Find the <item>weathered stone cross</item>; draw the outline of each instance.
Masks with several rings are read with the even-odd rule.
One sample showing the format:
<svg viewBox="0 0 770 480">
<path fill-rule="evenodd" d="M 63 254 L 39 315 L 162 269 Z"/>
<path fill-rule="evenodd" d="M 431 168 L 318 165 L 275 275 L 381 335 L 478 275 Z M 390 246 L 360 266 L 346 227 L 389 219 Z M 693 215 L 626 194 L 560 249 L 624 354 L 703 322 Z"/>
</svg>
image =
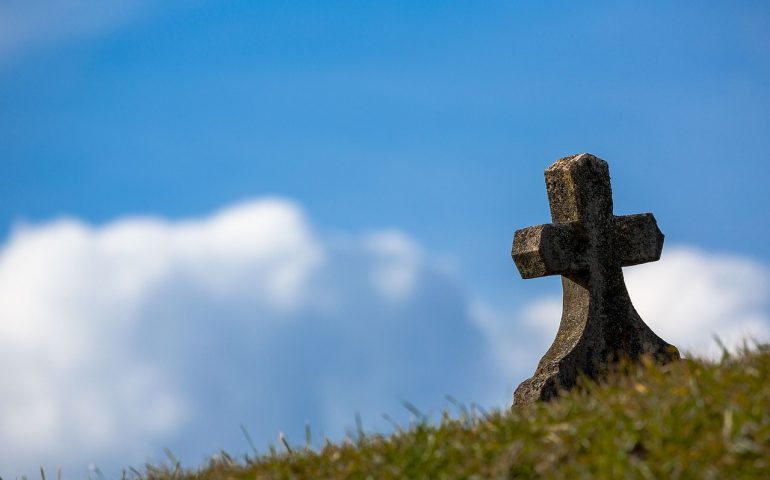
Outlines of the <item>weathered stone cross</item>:
<svg viewBox="0 0 770 480">
<path fill-rule="evenodd" d="M 563 296 L 563 313 L 555 341 L 540 361 L 534 376 L 520 384 L 514 393 L 514 405 L 549 399 L 555 396 L 559 390 L 573 387 L 581 373 L 592 379 L 599 378 L 611 363 L 621 359 L 636 360 L 646 354 L 662 364 L 679 358 L 678 350 L 658 337 L 642 320 L 632 305 L 624 281 L 621 267 L 656 261 L 660 258 L 664 237 L 651 213 L 614 217 L 608 163 L 590 154 L 582 154 L 559 159 L 544 172 L 553 223 L 526 228 L 515 232 L 512 251 L 512 257 L 523 279 L 557 274 L 562 276 Z"/>
</svg>

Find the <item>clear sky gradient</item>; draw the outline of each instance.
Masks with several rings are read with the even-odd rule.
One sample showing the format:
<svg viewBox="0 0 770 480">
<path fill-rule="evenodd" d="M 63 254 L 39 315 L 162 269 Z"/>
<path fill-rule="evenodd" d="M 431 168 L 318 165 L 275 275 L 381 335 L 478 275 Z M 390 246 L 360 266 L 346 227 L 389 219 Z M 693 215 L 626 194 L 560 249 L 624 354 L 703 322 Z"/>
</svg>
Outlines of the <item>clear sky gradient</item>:
<svg viewBox="0 0 770 480">
<path fill-rule="evenodd" d="M 767 2 L 110 2 L 110 6 L 91 1 L 0 2 L 0 238 L 9 259 L 16 231 L 48 228 L 65 218 L 77 219 L 95 239 L 102 230 L 129 217 L 151 218 L 169 224 L 152 238 L 179 238 L 174 222 L 201 222 L 201 231 L 220 231 L 211 214 L 261 199 L 277 198 L 275 231 L 296 231 L 297 252 L 325 251 L 334 278 L 355 278 L 367 254 L 397 258 L 402 267 L 417 258 L 431 258 L 420 264 L 416 279 L 451 271 L 452 286 L 438 288 L 413 312 L 412 323 L 433 315 L 453 318 L 442 335 L 446 343 L 467 338 L 465 314 L 447 313 L 446 296 L 455 293 L 494 305 L 496 311 L 529 311 L 524 307 L 544 295 L 558 294 L 558 280 L 520 280 L 509 257 L 514 229 L 550 221 L 542 171 L 559 157 L 589 151 L 610 162 L 616 214 L 653 212 L 666 236 L 666 248 L 680 249 L 668 264 L 713 275 L 716 286 L 726 265 L 739 265 L 736 282 L 762 284 L 749 300 L 760 324 L 768 320 L 766 283 L 770 263 L 770 5 Z M 146 440 L 136 433 L 140 447 L 123 457 L 118 450 L 92 451 L 110 467 L 130 465 L 172 444 L 191 464 L 219 446 L 241 446 L 236 436 L 213 438 L 227 445 L 180 441 L 179 429 Z M 300 429 L 311 404 L 297 403 L 274 423 Z M 476 400 L 502 406 L 519 378 Z M 524 355 L 521 368 L 507 373 L 525 376 L 535 367 L 537 351 Z M 341 431 L 327 411 L 307 414 L 313 421 Z M 268 208 L 243 211 L 232 218 L 268 219 Z M 405 390 L 420 398 L 440 398 L 448 391 Z M 185 432 L 207 431 L 207 423 L 188 419 Z M 28 449 L 36 456 L 59 458 L 55 449 Z M 369 400 L 341 402 L 352 409 L 366 410 Z M 355 285 L 355 280 L 340 280 L 338 295 Z M 413 277 L 383 274 L 400 286 Z M 169 240 L 169 256 L 188 241 Z M 10 310 L 0 311 L 0 322 L 12 323 Z M 204 258 L 210 247 L 189 247 Z M 30 272 L 25 259 L 13 272 Z M 336 412 L 351 424 L 354 412 Z M 173 260 L 184 272 L 190 259 Z M 356 303 L 347 312 L 370 311 Z M 264 444 L 276 431 L 258 437 Z"/>
</svg>

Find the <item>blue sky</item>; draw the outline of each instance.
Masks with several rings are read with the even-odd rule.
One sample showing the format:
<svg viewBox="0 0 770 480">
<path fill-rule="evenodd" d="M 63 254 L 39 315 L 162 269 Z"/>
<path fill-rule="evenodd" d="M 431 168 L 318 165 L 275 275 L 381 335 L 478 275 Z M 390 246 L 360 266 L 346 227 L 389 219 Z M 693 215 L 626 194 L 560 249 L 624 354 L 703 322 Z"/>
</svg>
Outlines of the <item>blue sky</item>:
<svg viewBox="0 0 770 480">
<path fill-rule="evenodd" d="M 504 406 L 517 382 L 530 374 L 553 332 L 539 332 L 527 319 L 555 316 L 552 298 L 560 292 L 557 278 L 521 281 L 509 257 L 513 230 L 549 221 L 542 171 L 560 156 L 587 151 L 610 161 L 616 214 L 654 211 L 672 254 L 653 266 L 637 267 L 635 300 L 647 305 L 652 326 L 679 322 L 693 330 L 670 330 L 675 339 L 720 332 L 730 337 L 725 316 L 740 311 L 757 334 L 767 330 L 770 241 L 770 9 L 765 2 L 387 2 L 129 2 L 53 1 L 0 2 L 0 295 L 12 305 L 0 313 L 7 332 L 38 328 L 74 322 L 96 342 L 136 338 L 117 361 L 99 348 L 61 374 L 36 365 L 48 356 L 42 349 L 7 358 L 49 388 L 54 378 L 62 387 L 96 392 L 91 398 L 106 418 L 124 418 L 136 410 L 162 412 L 131 435 L 135 449 L 111 448 L 109 427 L 97 434 L 58 421 L 83 403 L 65 393 L 40 409 L 56 413 L 13 452 L 10 476 L 54 462 L 67 463 L 75 477 L 90 461 L 109 469 L 135 464 L 169 446 L 190 464 L 220 448 L 247 450 L 237 423 L 250 424 L 260 446 L 274 440 L 278 429 L 301 433 L 305 420 L 340 436 L 357 411 L 376 429 L 384 410 L 398 417 L 400 394 L 429 410 L 441 407 L 446 392 L 489 406 Z M 107 359 L 104 367 L 133 372 L 149 392 L 165 382 L 170 389 L 144 410 L 141 401 L 103 394 L 116 371 L 93 372 L 82 365 Z M 227 354 L 209 382 L 196 383 L 194 372 L 207 365 L 184 356 L 206 339 Z M 655 288 L 684 289 L 671 278 L 696 287 L 688 304 L 665 304 Z M 83 440 L 78 454 L 40 441 L 58 432 Z M 126 304 L 125 325 L 94 334 L 111 322 L 110 301 Z M 433 362 L 435 381 L 425 382 L 425 373 L 400 381 L 409 365 Z M 248 391 L 217 414 L 217 391 Z M 307 352 L 326 358 L 349 353 L 314 373 Z M 263 370 L 243 364 L 273 362 L 279 345 L 292 357 Z M 137 290 L 98 290 L 123 275 Z M 282 318 L 292 326 L 275 330 L 251 318 Z M 230 319 L 231 336 L 213 337 L 222 318 Z M 263 230 L 230 225 L 224 218 L 264 225 Z M 331 395 L 340 406 L 334 413 L 318 405 Z M 286 244 L 260 243 L 262 236 L 291 238 Z M 170 338 L 177 338 L 177 354 L 162 355 Z M 12 383 L 7 393 L 39 391 Z M 160 281 L 152 267 L 163 264 L 169 273 Z M 302 381 L 318 382 L 303 400 Z M 80 305 L 58 318 L 59 305 Z M 36 308 L 55 296 L 65 303 Z M 423 350 L 432 331 L 440 342 Z M 251 333 L 265 341 L 239 343 Z M 253 414 L 251 404 L 275 413 Z M 728 291 L 722 304 L 706 302 Z M 670 283 L 654 279 L 649 272 L 664 274 Z M 240 292 L 243 281 L 257 286 Z M 362 372 L 346 372 L 357 362 Z M 424 333 L 410 343 L 410 332 Z"/>
</svg>

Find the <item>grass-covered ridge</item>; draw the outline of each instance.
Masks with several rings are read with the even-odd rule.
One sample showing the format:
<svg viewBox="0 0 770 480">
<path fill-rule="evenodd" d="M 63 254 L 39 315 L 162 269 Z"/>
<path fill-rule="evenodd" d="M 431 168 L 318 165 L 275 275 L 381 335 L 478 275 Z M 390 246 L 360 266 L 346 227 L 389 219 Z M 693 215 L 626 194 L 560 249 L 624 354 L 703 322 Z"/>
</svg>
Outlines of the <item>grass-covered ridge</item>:
<svg viewBox="0 0 770 480">
<path fill-rule="evenodd" d="M 608 382 L 566 394 L 552 402 L 505 412 L 474 415 L 462 412 L 456 416 L 445 414 L 440 424 L 420 423 L 390 436 L 372 435 L 341 444 L 327 444 L 320 452 L 300 446 L 237 462 L 223 457 L 199 469 L 189 470 L 178 467 L 147 467 L 140 476 L 150 479 L 179 478 L 201 479 L 366 478 L 536 478 L 713 478 L 717 479 L 770 478 L 770 345 L 749 351 L 717 361 L 686 360 L 664 367 L 649 365 L 615 374 Z"/>
</svg>

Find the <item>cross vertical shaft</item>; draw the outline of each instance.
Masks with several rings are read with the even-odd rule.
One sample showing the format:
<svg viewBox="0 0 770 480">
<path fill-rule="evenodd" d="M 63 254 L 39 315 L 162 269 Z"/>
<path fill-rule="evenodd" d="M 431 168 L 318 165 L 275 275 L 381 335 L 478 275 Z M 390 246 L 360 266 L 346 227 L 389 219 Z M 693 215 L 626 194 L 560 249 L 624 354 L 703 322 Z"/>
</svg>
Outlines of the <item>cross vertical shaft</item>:
<svg viewBox="0 0 770 480">
<path fill-rule="evenodd" d="M 553 398 L 559 390 L 573 387 L 581 373 L 593 379 L 599 378 L 610 364 L 621 359 L 637 360 L 643 355 L 649 355 L 662 364 L 680 357 L 677 349 L 660 338 L 642 321 L 632 304 L 625 285 L 621 267 L 658 260 L 662 249 L 663 237 L 652 214 L 614 216 L 608 164 L 589 153 L 559 159 L 544 172 L 553 223 L 518 230 L 514 236 L 512 258 L 524 279 L 557 274 L 562 276 L 563 298 L 563 313 L 555 341 L 540 361 L 534 376 L 520 384 L 514 395 L 514 405 Z"/>
</svg>

